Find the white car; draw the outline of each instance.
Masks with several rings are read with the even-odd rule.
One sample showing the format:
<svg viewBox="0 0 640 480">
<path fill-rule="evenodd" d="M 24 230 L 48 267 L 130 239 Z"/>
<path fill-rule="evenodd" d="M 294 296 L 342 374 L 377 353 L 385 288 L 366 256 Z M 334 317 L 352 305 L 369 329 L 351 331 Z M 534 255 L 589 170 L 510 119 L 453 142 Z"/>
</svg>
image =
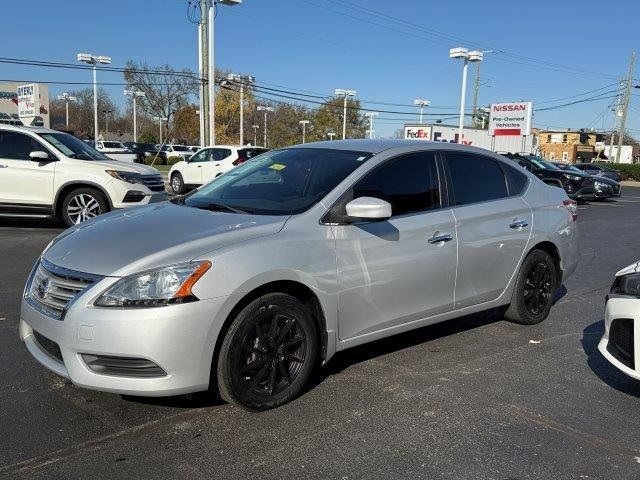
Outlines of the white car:
<svg viewBox="0 0 640 480">
<path fill-rule="evenodd" d="M 61 218 L 69 225 L 77 224 L 111 210 L 138 206 L 166 199 L 163 178 L 156 169 L 145 165 L 124 163 L 110 159 L 84 142 L 68 134 L 44 128 L 0 125 L 0 215 L 25 216 L 53 216 Z"/>
<path fill-rule="evenodd" d="M 126 147 L 122 142 L 114 141 L 99 141 L 95 143 L 95 149 L 106 155 L 106 156 L 115 160 L 134 163 L 137 159 L 137 155 Z"/>
<path fill-rule="evenodd" d="M 185 161 L 191 157 L 193 153 L 187 146 L 183 145 L 167 144 L 162 147 L 161 151 L 166 153 L 166 158 L 177 157 L 181 157 Z"/>
<path fill-rule="evenodd" d="M 636 345 L 640 343 L 640 319 L 640 261 L 617 272 L 610 292 L 607 296 L 605 312 L 605 332 L 598 347 L 603 356 L 618 369 L 630 377 L 640 380 L 640 363 L 635 358 Z"/>
<path fill-rule="evenodd" d="M 206 183 L 252 158 L 267 151 L 267 149 L 258 147 L 249 147 L 226 145 L 221 145 L 213 147 L 206 147 L 193 154 L 190 159 L 174 164 L 170 170 L 169 175 L 170 184 L 174 193 L 179 194 L 183 193 L 188 189 L 197 187 Z"/>
</svg>

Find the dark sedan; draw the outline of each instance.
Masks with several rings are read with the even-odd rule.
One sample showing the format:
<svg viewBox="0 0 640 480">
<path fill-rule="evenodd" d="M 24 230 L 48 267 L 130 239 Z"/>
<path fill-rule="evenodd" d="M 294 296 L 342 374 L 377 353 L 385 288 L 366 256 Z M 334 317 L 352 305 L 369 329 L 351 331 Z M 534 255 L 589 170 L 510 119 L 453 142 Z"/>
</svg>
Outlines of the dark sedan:
<svg viewBox="0 0 640 480">
<path fill-rule="evenodd" d="M 531 154 L 503 153 L 503 155 L 531 172 L 547 184 L 563 188 L 569 197 L 576 200 L 586 200 L 594 197 L 595 193 L 595 188 L 593 176 L 580 172 L 567 172 L 563 171 L 555 165 L 536 155 Z"/>
<path fill-rule="evenodd" d="M 593 176 L 595 190 L 593 199 L 604 199 L 616 197 L 621 197 L 621 187 L 620 183 L 605 176 Z M 574 165 L 558 162 L 553 162 L 554 165 L 566 172 L 580 173 L 584 173 Z"/>
<path fill-rule="evenodd" d="M 158 151 L 154 144 L 149 143 L 131 142 L 124 142 L 124 144 L 128 149 L 137 154 L 138 159 L 138 163 L 144 163 L 145 156 L 147 157 L 156 155 Z"/>
<path fill-rule="evenodd" d="M 621 173 L 617 170 L 591 163 L 577 163 L 575 165 L 576 169 L 593 176 L 609 178 L 617 182 L 622 181 L 622 177 Z"/>
</svg>

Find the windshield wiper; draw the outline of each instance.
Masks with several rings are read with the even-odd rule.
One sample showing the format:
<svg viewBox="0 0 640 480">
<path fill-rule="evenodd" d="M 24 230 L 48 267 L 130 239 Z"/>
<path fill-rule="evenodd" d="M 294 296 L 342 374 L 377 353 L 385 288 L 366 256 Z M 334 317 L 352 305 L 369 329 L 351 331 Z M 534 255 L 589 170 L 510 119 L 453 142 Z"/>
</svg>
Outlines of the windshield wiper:
<svg viewBox="0 0 640 480">
<path fill-rule="evenodd" d="M 224 211 L 239 214 L 248 214 L 249 212 L 238 208 L 223 204 L 219 203 L 211 203 L 206 206 L 198 207 L 212 211 Z"/>
</svg>

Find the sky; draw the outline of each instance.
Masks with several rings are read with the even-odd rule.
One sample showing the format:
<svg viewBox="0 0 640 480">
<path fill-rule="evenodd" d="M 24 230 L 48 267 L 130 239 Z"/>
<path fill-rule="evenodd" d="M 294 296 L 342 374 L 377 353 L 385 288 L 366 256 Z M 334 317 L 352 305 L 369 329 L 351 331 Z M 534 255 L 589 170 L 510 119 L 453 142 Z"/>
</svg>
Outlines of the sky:
<svg viewBox="0 0 640 480">
<path fill-rule="evenodd" d="M 403 113 L 380 113 L 373 128 L 379 136 L 390 136 L 405 123 L 418 121 L 414 98 L 430 99 L 429 120 L 442 119 L 444 123 L 455 124 L 460 101 L 462 62 L 448 58 L 449 47 L 490 50 L 481 65 L 479 104 L 522 100 L 534 102 L 534 126 L 545 128 L 581 128 L 612 129 L 614 118 L 611 108 L 620 79 L 626 75 L 632 50 L 640 48 L 636 24 L 640 14 L 640 1 L 623 0 L 611 8 L 589 2 L 540 0 L 533 2 L 459 0 L 455 2 L 359 0 L 243 0 L 240 6 L 218 5 L 215 26 L 215 64 L 219 68 L 254 76 L 260 86 L 330 96 L 335 88 L 354 89 L 366 108 Z M 112 56 L 113 66 L 123 66 L 128 59 L 197 70 L 197 26 L 189 21 L 186 0 L 111 0 L 107 2 L 71 0 L 22 2 L 15 0 L 3 0 L 3 57 L 73 63 L 79 51 Z M 91 82 L 89 71 L 43 68 L 0 63 L 0 80 L 71 82 Z M 634 89 L 627 125 L 631 133 L 640 138 L 640 89 Z M 122 73 L 99 71 L 99 82 L 122 82 Z M 86 87 L 51 84 L 49 93 L 53 97 L 61 92 Z M 117 103 L 123 104 L 122 86 L 105 87 Z M 471 105 L 475 65 L 469 68 L 467 106 Z M 553 107 L 577 101 L 581 102 L 558 109 Z"/>
</svg>

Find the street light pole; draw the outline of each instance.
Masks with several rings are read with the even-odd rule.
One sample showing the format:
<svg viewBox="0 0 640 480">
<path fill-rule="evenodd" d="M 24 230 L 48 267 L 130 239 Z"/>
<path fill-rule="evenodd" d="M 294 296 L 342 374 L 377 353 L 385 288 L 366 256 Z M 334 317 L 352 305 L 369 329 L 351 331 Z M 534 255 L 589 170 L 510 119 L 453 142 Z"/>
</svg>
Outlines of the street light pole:
<svg viewBox="0 0 640 480">
<path fill-rule="evenodd" d="M 331 131 L 326 133 L 328 137 L 329 135 L 330 141 L 333 141 L 334 136 L 336 135 L 335 132 Z"/>
<path fill-rule="evenodd" d="M 98 106 L 97 83 L 97 64 L 111 64 L 111 57 L 107 56 L 99 56 L 87 53 L 77 53 L 77 61 L 83 62 L 92 65 L 93 77 L 93 92 L 94 100 L 93 98 L 94 108 L 94 141 L 98 141 L 99 132 L 98 125 Z"/>
<path fill-rule="evenodd" d="M 103 112 L 105 116 L 105 140 L 108 140 L 108 135 L 109 131 L 108 126 L 108 118 L 109 114 L 114 113 L 112 112 L 114 111 L 105 109 Z"/>
<path fill-rule="evenodd" d="M 459 47 L 457 48 L 450 49 L 450 58 L 463 60 L 463 74 L 461 90 L 460 111 L 458 134 L 458 143 L 462 142 L 464 127 L 464 115 L 466 96 L 466 88 L 468 68 L 468 62 L 478 62 L 482 61 L 483 55 L 483 51 L 468 51 L 468 48 Z"/>
<path fill-rule="evenodd" d="M 259 125 L 255 125 L 255 123 L 252 127 L 254 131 L 254 142 L 253 144 L 254 146 L 257 145 L 257 130 L 259 129 Z"/>
<path fill-rule="evenodd" d="M 373 118 L 378 115 L 378 112 L 367 112 L 366 111 L 365 116 L 369 118 L 369 139 L 373 138 Z"/>
<path fill-rule="evenodd" d="M 227 80 L 239 83 L 240 103 L 240 113 L 239 136 L 240 140 L 239 144 L 242 145 L 244 144 L 244 86 L 245 82 L 249 83 L 253 83 L 256 79 L 252 76 L 243 76 L 235 74 L 230 74 L 227 76 Z"/>
<path fill-rule="evenodd" d="M 302 125 L 302 142 L 303 144 L 306 143 L 306 125 L 310 123 L 310 121 L 308 120 L 301 120 L 300 119 L 299 124 Z"/>
<path fill-rule="evenodd" d="M 166 117 L 162 117 L 156 116 L 155 119 L 159 121 L 159 142 L 162 146 L 163 143 L 162 132 L 162 125 L 163 121 L 165 121 L 168 119 Z"/>
<path fill-rule="evenodd" d="M 58 100 L 64 100 L 65 102 L 65 114 L 66 128 L 68 131 L 69 127 L 69 102 L 71 101 L 75 101 L 78 99 L 74 96 L 70 96 L 68 92 L 64 92 L 60 95 L 57 96 Z"/>
<path fill-rule="evenodd" d="M 420 119 L 419 123 L 422 124 L 423 122 L 423 108 L 430 105 L 430 101 L 422 99 L 415 99 L 413 104 L 420 107 Z"/>
<path fill-rule="evenodd" d="M 257 109 L 259 111 L 264 111 L 264 128 L 263 135 L 264 139 L 263 141 L 263 145 L 266 149 L 267 145 L 267 116 L 268 112 L 274 112 L 274 108 L 269 106 L 258 106 Z"/>
<path fill-rule="evenodd" d="M 342 136 L 343 140 L 346 139 L 346 133 L 347 111 L 347 97 L 356 95 L 356 90 L 340 89 L 335 89 L 333 93 L 337 96 L 344 96 L 343 111 L 343 131 Z"/>
<path fill-rule="evenodd" d="M 134 90 L 124 90 L 124 95 L 131 95 L 133 100 L 133 132 L 134 142 L 137 142 L 137 97 L 144 97 L 146 92 Z"/>
</svg>

